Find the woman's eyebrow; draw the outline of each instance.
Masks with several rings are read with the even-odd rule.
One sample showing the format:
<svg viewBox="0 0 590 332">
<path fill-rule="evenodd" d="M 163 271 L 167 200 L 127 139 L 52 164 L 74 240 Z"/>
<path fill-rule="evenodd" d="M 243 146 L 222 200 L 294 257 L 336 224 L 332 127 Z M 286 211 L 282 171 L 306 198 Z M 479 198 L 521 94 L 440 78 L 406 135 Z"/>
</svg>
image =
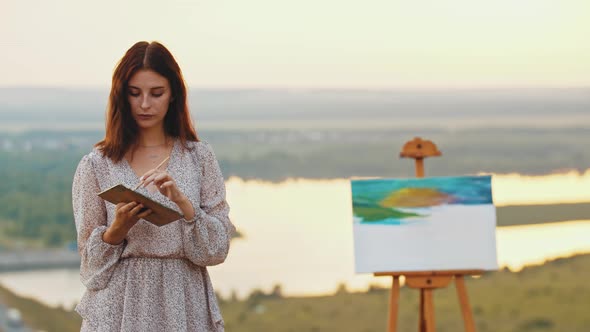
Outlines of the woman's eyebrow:
<svg viewBox="0 0 590 332">
<path fill-rule="evenodd" d="M 162 86 L 158 86 L 156 87 L 151 87 L 150 90 L 160 89 L 164 89 L 166 87 Z M 129 85 L 129 88 L 137 89 L 141 90 L 140 88 L 135 86 Z"/>
</svg>

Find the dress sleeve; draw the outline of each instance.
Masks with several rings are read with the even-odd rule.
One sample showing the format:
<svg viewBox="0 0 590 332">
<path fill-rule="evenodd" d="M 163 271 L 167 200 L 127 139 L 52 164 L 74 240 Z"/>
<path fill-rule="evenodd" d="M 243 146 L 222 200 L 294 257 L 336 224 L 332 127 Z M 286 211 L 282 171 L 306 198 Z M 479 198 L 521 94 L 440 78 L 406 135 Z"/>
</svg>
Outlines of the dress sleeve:
<svg viewBox="0 0 590 332">
<path fill-rule="evenodd" d="M 199 266 L 208 266 L 220 264 L 226 259 L 229 250 L 230 240 L 235 229 L 229 218 L 229 207 L 226 201 L 224 180 L 217 160 L 210 146 L 206 143 L 201 143 L 197 147 L 198 162 L 201 166 L 200 197 L 199 207 L 192 203 L 195 210 L 195 220 L 191 222 L 183 221 L 183 245 L 185 254 L 190 261 Z"/>
<path fill-rule="evenodd" d="M 78 249 L 81 259 L 80 275 L 82 283 L 90 290 L 99 290 L 106 287 L 124 249 L 126 242 L 118 245 L 112 245 L 102 241 L 102 235 L 107 229 L 107 218 L 106 207 L 103 200 L 96 195 L 100 190 L 91 155 L 86 155 L 81 159 L 74 176 L 72 188 L 72 198 L 74 217 L 77 234 Z"/>
</svg>

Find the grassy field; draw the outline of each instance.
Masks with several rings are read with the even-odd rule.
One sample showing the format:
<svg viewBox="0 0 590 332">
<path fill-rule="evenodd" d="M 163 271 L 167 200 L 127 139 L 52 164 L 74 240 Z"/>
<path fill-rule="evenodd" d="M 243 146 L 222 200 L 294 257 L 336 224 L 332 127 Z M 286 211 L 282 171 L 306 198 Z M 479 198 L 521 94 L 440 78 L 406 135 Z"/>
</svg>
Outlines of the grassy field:
<svg viewBox="0 0 590 332">
<path fill-rule="evenodd" d="M 59 308 L 50 308 L 39 302 L 34 300 L 17 296 L 4 287 L 0 286 L 0 301 L 7 307 L 17 308 L 21 312 L 26 325 L 36 329 L 50 332 L 54 331 L 57 332 L 80 331 L 81 320 L 77 313 Z"/>
<path fill-rule="evenodd" d="M 586 282 L 590 276 L 590 254 L 566 259 L 557 260 L 542 266 L 529 267 L 517 273 L 506 271 L 493 272 L 476 279 L 467 280 L 468 292 L 478 331 L 508 332 L 517 331 L 588 331 L 590 327 L 590 285 Z M 388 300 L 389 291 L 376 288 L 365 293 L 340 293 L 333 296 L 310 298 L 252 298 L 243 302 L 227 302 L 222 305 L 228 331 L 363 331 L 386 331 Z M 437 331 L 463 331 L 462 320 L 455 290 L 453 286 L 435 292 L 435 312 Z M 417 331 L 419 297 L 418 291 L 403 287 L 400 296 L 399 331 Z"/>
<path fill-rule="evenodd" d="M 517 273 L 505 270 L 489 273 L 479 278 L 468 278 L 467 285 L 471 305 L 478 331 L 503 332 L 531 331 L 588 332 L 590 325 L 590 285 L 587 281 L 590 276 L 590 254 L 552 261 L 540 266 L 528 267 Z M 268 294 L 256 290 L 247 300 L 220 300 L 227 331 L 251 332 L 268 331 L 278 332 L 303 331 L 346 331 L 357 332 L 386 331 L 389 290 L 371 286 L 365 293 L 349 293 L 343 287 L 334 295 L 318 297 L 287 298 L 280 296 L 280 291 Z M 9 306 L 19 308 L 30 326 L 48 331 L 79 331 L 80 319 L 75 313 L 59 309 L 48 308 L 35 301 L 16 297 L 4 288 L 0 288 L 0 300 Z M 436 325 L 439 332 L 452 332 L 464 330 L 454 285 L 444 289 L 436 290 L 434 294 Z M 402 287 L 401 293 L 398 331 L 416 331 L 418 318 L 418 291 Z"/>
</svg>

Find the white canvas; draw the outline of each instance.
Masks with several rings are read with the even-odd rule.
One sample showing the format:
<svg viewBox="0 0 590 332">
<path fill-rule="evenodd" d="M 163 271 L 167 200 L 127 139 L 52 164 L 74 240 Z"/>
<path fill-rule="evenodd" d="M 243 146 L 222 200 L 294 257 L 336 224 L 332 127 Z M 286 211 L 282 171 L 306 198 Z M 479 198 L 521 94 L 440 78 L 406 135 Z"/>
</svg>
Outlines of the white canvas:
<svg viewBox="0 0 590 332">
<path fill-rule="evenodd" d="M 414 179 L 385 179 L 352 181 L 353 205 L 353 225 L 355 260 L 355 269 L 358 273 L 475 269 L 492 270 L 497 269 L 495 233 L 496 221 L 495 208 L 491 199 L 491 178 L 486 177 L 457 177 Z M 379 219 L 381 214 L 387 215 L 389 209 L 398 214 L 406 214 L 401 217 L 390 217 Z"/>
</svg>

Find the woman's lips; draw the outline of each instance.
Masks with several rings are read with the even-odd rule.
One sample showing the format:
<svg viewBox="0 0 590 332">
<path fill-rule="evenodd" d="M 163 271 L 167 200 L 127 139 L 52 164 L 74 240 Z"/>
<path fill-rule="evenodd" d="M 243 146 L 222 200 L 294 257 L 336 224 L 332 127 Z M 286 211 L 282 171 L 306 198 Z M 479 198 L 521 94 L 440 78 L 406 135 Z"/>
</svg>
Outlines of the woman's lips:
<svg viewBox="0 0 590 332">
<path fill-rule="evenodd" d="M 139 119 L 146 120 L 152 119 L 154 116 L 155 115 L 143 114 L 139 114 L 137 115 Z"/>
</svg>

